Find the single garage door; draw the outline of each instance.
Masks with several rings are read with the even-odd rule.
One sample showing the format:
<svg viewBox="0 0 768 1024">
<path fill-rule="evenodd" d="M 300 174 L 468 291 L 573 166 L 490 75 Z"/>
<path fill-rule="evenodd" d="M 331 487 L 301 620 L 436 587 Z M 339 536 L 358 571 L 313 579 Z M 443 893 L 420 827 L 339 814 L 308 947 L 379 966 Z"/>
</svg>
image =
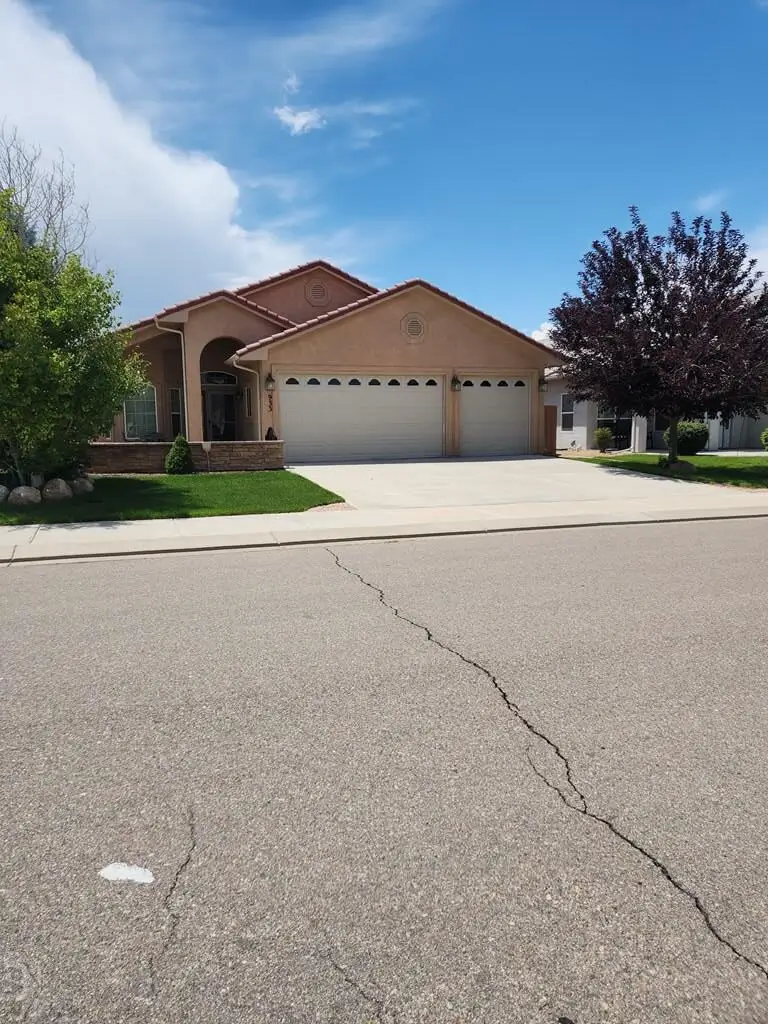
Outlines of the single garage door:
<svg viewBox="0 0 768 1024">
<path fill-rule="evenodd" d="M 500 456 L 526 453 L 530 451 L 530 396 L 531 386 L 529 378 L 511 377 L 469 377 L 463 379 L 460 398 L 460 451 L 463 456 Z"/>
<path fill-rule="evenodd" d="M 286 462 L 348 461 L 374 459 L 425 458 L 440 457 L 443 453 L 443 379 L 439 376 L 377 375 L 360 373 L 341 375 L 304 374 L 284 375 L 279 379 L 279 405 L 280 435 L 285 441 Z"/>
</svg>

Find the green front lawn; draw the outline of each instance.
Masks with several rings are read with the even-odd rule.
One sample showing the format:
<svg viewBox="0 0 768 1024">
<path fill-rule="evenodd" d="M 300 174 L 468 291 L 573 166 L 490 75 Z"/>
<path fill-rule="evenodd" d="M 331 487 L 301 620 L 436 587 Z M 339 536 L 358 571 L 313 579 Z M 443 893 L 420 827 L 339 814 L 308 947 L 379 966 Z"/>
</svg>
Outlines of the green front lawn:
<svg viewBox="0 0 768 1024">
<path fill-rule="evenodd" d="M 654 454 L 628 455 L 591 457 L 580 460 L 611 468 L 699 482 L 753 488 L 768 488 L 768 457 L 723 457 L 710 455 L 682 456 L 682 461 L 692 464 L 695 468 L 694 473 L 676 474 L 658 465 L 659 456 Z"/>
<path fill-rule="evenodd" d="M 94 478 L 95 489 L 93 493 L 58 503 L 43 503 L 37 506 L 15 509 L 4 503 L 0 506 L 0 524 L 59 523 L 220 516 L 304 511 L 313 507 L 339 502 L 343 499 L 297 474 L 283 470 L 259 472 L 210 473 L 178 476 L 107 476 Z"/>
</svg>

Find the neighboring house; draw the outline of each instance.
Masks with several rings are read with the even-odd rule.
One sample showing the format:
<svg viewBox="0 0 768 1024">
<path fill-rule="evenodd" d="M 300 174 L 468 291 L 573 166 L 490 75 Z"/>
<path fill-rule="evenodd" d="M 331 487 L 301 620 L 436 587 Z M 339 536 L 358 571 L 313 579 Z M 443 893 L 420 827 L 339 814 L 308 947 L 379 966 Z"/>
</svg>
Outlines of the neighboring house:
<svg viewBox="0 0 768 1024">
<path fill-rule="evenodd" d="M 381 290 L 321 260 L 235 290 L 220 290 L 171 307 L 132 326 L 133 340 L 147 359 L 151 387 L 127 403 L 114 425 L 111 442 L 166 441 L 183 432 L 191 442 L 248 442 L 275 435 L 284 440 L 286 461 L 512 455 L 545 451 L 543 387 L 544 369 L 560 364 L 553 350 L 420 279 Z"/>
<path fill-rule="evenodd" d="M 594 432 L 597 427 L 608 426 L 614 432 L 614 448 L 640 451 L 665 449 L 663 434 L 669 424 L 665 417 L 655 414 L 648 418 L 616 415 L 613 410 L 605 409 L 590 401 L 575 402 L 568 390 L 567 382 L 558 369 L 547 371 L 544 398 L 545 405 L 555 407 L 557 416 L 556 449 L 561 450 L 569 448 L 595 449 Z M 768 414 L 757 418 L 737 416 L 726 427 L 719 417 L 709 419 L 710 437 L 706 450 L 744 450 L 760 448 L 760 433 L 768 427 Z"/>
</svg>

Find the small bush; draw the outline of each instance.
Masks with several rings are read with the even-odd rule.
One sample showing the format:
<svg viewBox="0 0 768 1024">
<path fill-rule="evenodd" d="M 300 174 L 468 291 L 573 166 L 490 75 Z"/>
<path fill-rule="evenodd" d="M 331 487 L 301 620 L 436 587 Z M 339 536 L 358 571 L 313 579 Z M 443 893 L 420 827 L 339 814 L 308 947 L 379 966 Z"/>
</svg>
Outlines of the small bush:
<svg viewBox="0 0 768 1024">
<path fill-rule="evenodd" d="M 768 427 L 760 434 L 760 442 L 764 449 L 768 450 Z"/>
<path fill-rule="evenodd" d="M 678 426 L 678 455 L 694 455 L 707 445 L 709 437 L 709 429 L 708 424 L 698 421 L 679 421 Z M 669 428 L 664 433 L 664 442 L 669 448 Z"/>
<path fill-rule="evenodd" d="M 180 474 L 194 473 L 195 471 L 189 444 L 183 435 L 178 435 L 173 442 L 165 460 L 165 467 L 166 473 L 175 475 Z"/>
<path fill-rule="evenodd" d="M 608 427 L 599 427 L 594 432 L 594 441 L 601 453 L 605 453 L 613 439 L 613 431 Z"/>
</svg>

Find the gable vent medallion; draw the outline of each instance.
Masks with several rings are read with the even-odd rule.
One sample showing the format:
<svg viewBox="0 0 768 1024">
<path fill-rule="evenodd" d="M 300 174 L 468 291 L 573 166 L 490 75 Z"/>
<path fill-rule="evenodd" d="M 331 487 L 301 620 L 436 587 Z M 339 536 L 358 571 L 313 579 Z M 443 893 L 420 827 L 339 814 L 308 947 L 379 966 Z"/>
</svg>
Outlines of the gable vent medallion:
<svg viewBox="0 0 768 1024">
<path fill-rule="evenodd" d="M 305 289 L 305 294 L 308 302 L 313 306 L 320 307 L 327 305 L 329 301 L 329 294 L 327 286 L 323 280 L 315 279 L 308 282 Z"/>
<path fill-rule="evenodd" d="M 401 325 L 401 330 L 409 343 L 418 343 L 424 340 L 426 332 L 426 323 L 424 319 L 420 314 L 414 313 L 408 313 L 402 318 Z"/>
</svg>

